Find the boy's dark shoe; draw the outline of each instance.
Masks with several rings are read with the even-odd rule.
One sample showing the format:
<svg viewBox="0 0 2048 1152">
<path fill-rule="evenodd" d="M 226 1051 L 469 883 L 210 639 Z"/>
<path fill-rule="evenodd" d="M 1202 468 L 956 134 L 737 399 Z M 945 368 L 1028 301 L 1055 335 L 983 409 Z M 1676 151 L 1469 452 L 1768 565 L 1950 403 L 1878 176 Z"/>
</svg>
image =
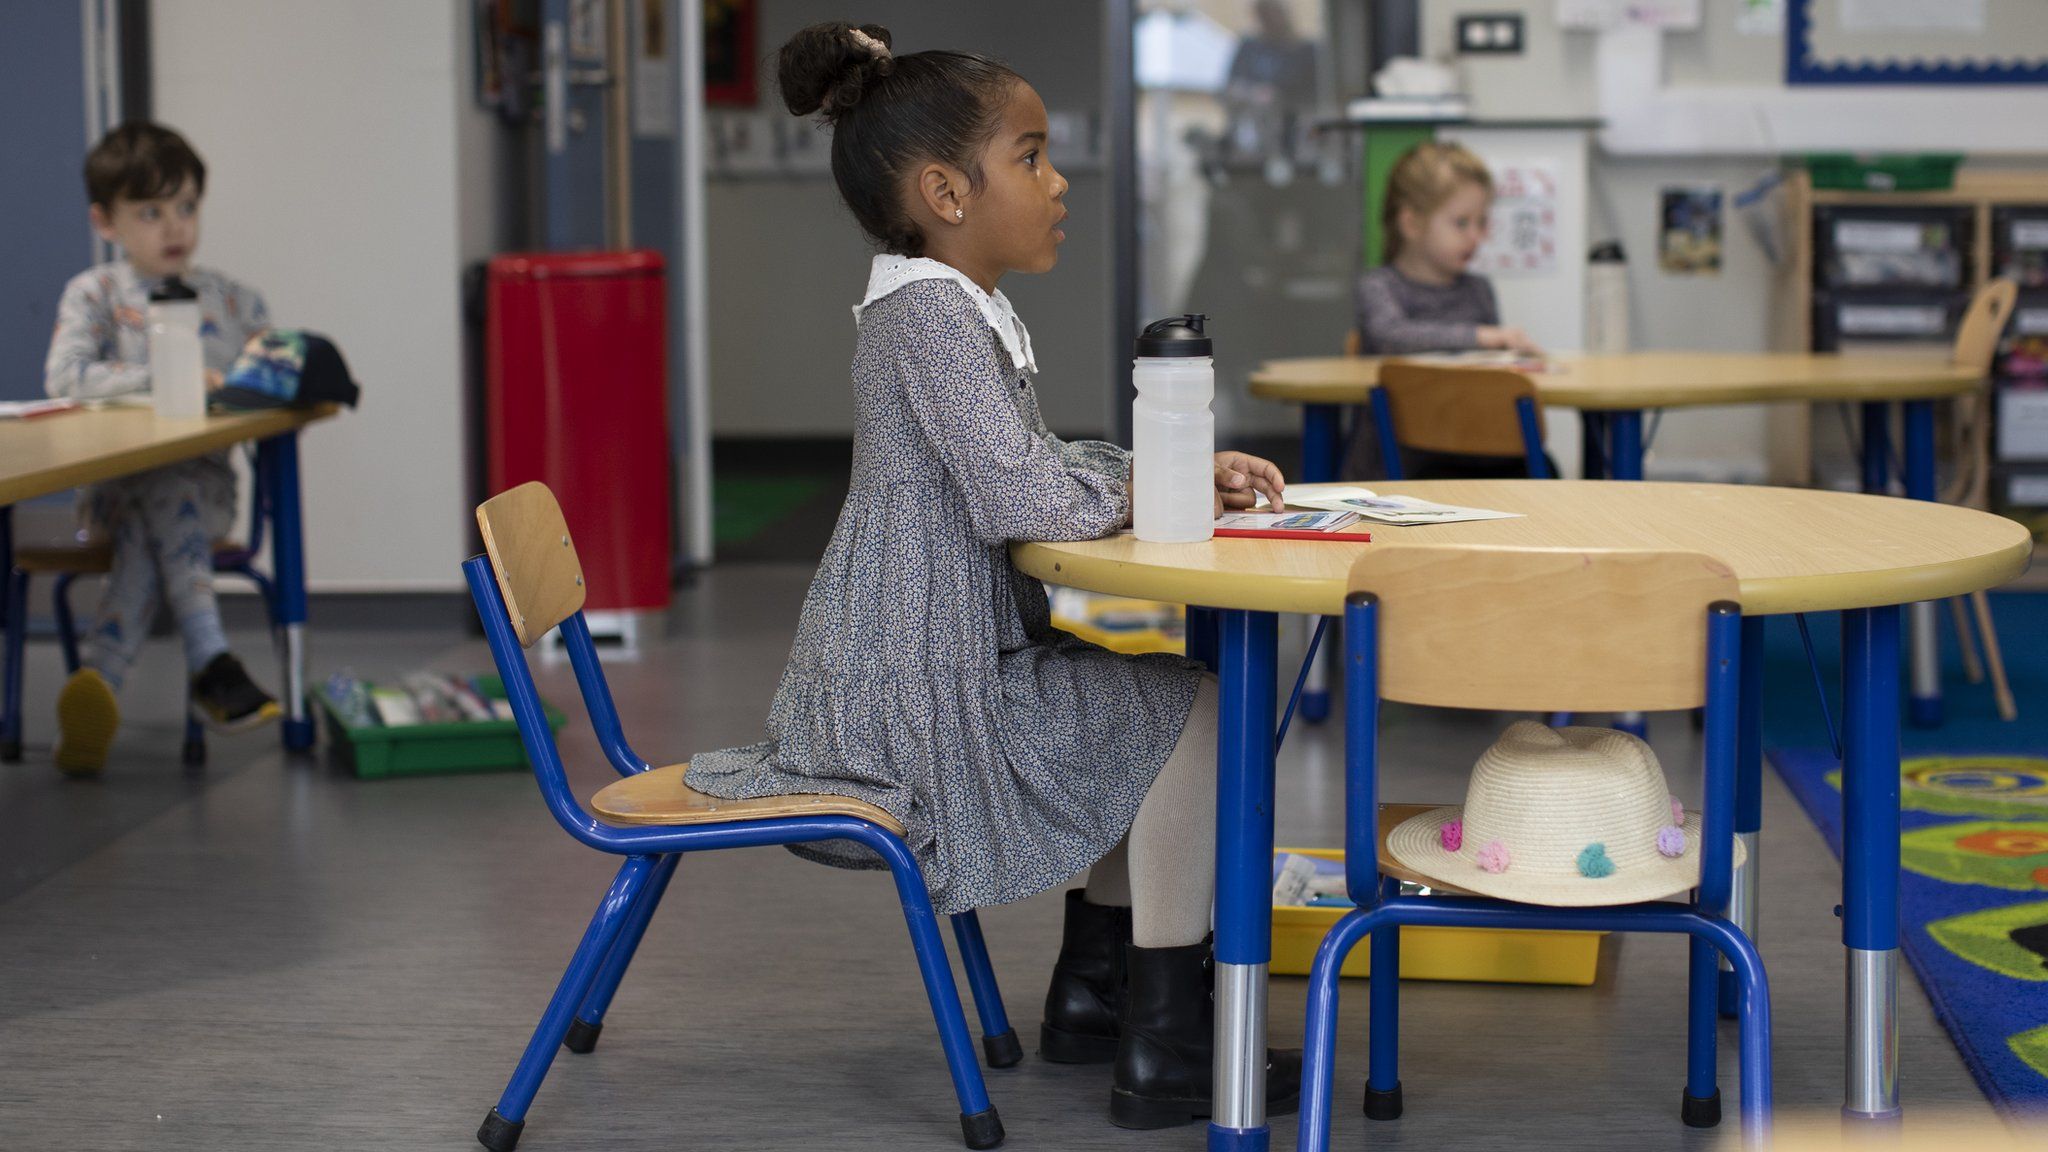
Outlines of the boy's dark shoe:
<svg viewBox="0 0 2048 1152">
<path fill-rule="evenodd" d="M 213 658 L 191 681 L 191 706 L 195 716 L 210 727 L 222 731 L 238 731 L 276 720 L 282 713 L 277 701 L 252 681 L 238 660 L 231 653 L 222 653 Z"/>
</svg>

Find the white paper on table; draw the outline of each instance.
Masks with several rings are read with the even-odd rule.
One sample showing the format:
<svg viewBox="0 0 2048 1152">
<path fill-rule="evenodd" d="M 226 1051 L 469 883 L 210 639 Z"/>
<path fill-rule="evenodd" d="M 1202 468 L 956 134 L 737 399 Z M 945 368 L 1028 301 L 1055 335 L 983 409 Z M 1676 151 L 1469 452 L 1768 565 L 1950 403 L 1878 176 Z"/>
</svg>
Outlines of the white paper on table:
<svg viewBox="0 0 2048 1152">
<path fill-rule="evenodd" d="M 1397 526 L 1407 526 L 1517 518 L 1524 514 L 1435 503 L 1412 497 L 1392 495 L 1383 496 L 1362 487 L 1319 488 L 1313 496 L 1289 496 L 1285 502 L 1291 507 L 1303 507 L 1329 511 L 1354 512 L 1368 521 Z"/>
</svg>

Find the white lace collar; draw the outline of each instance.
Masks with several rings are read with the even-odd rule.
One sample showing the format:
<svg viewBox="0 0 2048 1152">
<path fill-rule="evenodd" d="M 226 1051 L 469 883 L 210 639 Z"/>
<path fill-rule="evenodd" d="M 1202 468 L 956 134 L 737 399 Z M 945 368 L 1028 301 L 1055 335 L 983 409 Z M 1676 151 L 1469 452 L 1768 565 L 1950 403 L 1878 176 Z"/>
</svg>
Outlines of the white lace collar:
<svg viewBox="0 0 2048 1152">
<path fill-rule="evenodd" d="M 961 285 L 1008 352 L 1015 368 L 1035 375 L 1037 371 L 1028 330 L 1000 289 L 992 294 L 985 292 L 966 274 L 942 262 L 929 258 L 883 254 L 874 257 L 865 296 L 852 310 L 857 324 L 864 308 L 912 282 L 934 279 L 951 280 Z"/>
</svg>

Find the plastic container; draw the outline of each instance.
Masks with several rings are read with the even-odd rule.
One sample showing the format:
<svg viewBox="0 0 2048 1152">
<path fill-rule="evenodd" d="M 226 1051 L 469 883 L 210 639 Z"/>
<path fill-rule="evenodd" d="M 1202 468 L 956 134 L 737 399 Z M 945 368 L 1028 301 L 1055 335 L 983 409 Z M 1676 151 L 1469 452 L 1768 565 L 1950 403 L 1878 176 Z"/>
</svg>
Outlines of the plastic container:
<svg viewBox="0 0 2048 1152">
<path fill-rule="evenodd" d="M 667 299 L 664 261 L 657 251 L 505 253 L 491 259 L 486 272 L 485 431 L 488 489 L 494 494 L 536 479 L 548 485 L 560 503 L 587 575 L 586 608 L 595 613 L 659 611 L 669 606 L 673 579 Z"/>
<path fill-rule="evenodd" d="M 1133 406 L 1133 531 L 1138 540 L 1157 543 L 1203 542 L 1212 538 L 1214 520 L 1214 418 L 1209 406 L 1214 394 L 1212 343 L 1203 330 L 1207 316 L 1190 314 L 1148 324 L 1137 340 L 1132 381 L 1137 393 Z"/>
<path fill-rule="evenodd" d="M 1601 933 L 1536 930 L 1498 930 L 1404 926 L 1401 931 L 1401 978 L 1405 979 L 1587 986 L 1597 978 Z M 1277 975 L 1308 975 L 1316 952 L 1327 932 L 1349 908 L 1274 906 L 1270 972 Z M 1348 956 L 1339 974 L 1347 978 L 1369 975 L 1369 943 L 1363 939 Z M 1339 850 L 1282 848 L 1276 851 L 1342 862 L 1344 854 Z"/>
<path fill-rule="evenodd" d="M 148 362 L 152 399 L 157 416 L 167 419 L 190 419 L 205 416 L 206 396 L 200 310 L 197 293 L 177 277 L 170 277 L 150 293 L 147 314 L 148 337 Z"/>
<path fill-rule="evenodd" d="M 1974 228 L 1972 209 L 1965 207 L 1927 206 L 1884 207 L 1824 205 L 1816 210 L 1815 230 L 1817 287 L 1839 289 L 1910 290 L 1961 290 L 1966 284 L 1968 262 L 1965 258 Z"/>
<path fill-rule="evenodd" d="M 2014 205 L 1993 208 L 1993 266 L 1996 275 L 2012 278 L 2024 288 L 2048 288 L 2048 205 Z"/>
<path fill-rule="evenodd" d="M 1915 191 L 1946 190 L 1953 187 L 1956 169 L 1964 158 L 1961 154 L 1919 154 L 1873 155 L 1841 153 L 1812 153 L 1804 158 L 1814 189 L 1884 191 Z"/>
<path fill-rule="evenodd" d="M 331 749 L 360 778 L 523 770 L 529 766 L 515 721 L 474 721 L 396 726 L 350 724 L 325 694 L 316 694 L 324 715 Z M 501 679 L 481 676 L 473 682 L 486 699 L 506 699 Z M 562 713 L 542 703 L 551 730 L 559 730 L 566 721 Z"/>
<path fill-rule="evenodd" d="M 1050 603 L 1053 626 L 1078 638 L 1119 653 L 1130 654 L 1161 652 L 1179 655 L 1185 652 L 1185 610 L 1182 606 L 1142 600 L 1106 596 L 1074 589 L 1055 588 Z"/>
<path fill-rule="evenodd" d="M 1630 317 L 1627 272 L 1624 249 L 1618 241 L 1608 241 L 1595 246 L 1589 254 L 1585 283 L 1587 317 L 1585 349 L 1588 353 L 1604 355 L 1625 353 L 1629 347 Z"/>
<path fill-rule="evenodd" d="M 1816 351 L 1840 351 L 1848 344 L 1923 344 L 1931 347 L 1951 345 L 1968 300 L 1960 294 L 1924 293 L 1867 293 L 1845 294 L 1819 292 L 1814 299 L 1814 342 Z"/>
</svg>

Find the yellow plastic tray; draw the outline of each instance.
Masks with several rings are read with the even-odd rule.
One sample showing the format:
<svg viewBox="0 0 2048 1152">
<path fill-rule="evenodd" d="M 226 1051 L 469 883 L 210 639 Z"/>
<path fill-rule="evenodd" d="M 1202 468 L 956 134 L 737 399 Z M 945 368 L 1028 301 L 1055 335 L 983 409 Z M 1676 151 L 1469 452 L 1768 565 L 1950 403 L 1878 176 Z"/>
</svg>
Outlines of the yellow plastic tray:
<svg viewBox="0 0 2048 1152">
<path fill-rule="evenodd" d="M 1492 930 L 1409 926 L 1401 931 L 1401 975 L 1403 979 L 1551 984 L 1586 986 L 1597 978 L 1599 942 L 1603 933 L 1537 930 Z M 1307 975 L 1325 934 L 1348 908 L 1275 906 L 1274 910 L 1270 973 L 1284 975 Z M 1369 946 L 1363 939 L 1348 956 L 1340 974 L 1345 977 L 1365 977 L 1369 971 Z M 1342 860 L 1341 850 L 1281 848 L 1280 852 Z"/>
<path fill-rule="evenodd" d="M 1055 614 L 1052 619 L 1054 626 L 1079 638 L 1116 652 L 1130 654 L 1161 652 L 1183 654 L 1185 650 L 1184 637 L 1156 627 L 1134 628 L 1105 627 L 1098 621 L 1113 620 L 1120 614 L 1147 615 L 1167 614 L 1176 620 L 1184 619 L 1184 609 L 1179 606 L 1167 606 L 1149 601 L 1092 595 L 1087 601 L 1088 618 L 1077 618 L 1063 614 Z"/>
</svg>

